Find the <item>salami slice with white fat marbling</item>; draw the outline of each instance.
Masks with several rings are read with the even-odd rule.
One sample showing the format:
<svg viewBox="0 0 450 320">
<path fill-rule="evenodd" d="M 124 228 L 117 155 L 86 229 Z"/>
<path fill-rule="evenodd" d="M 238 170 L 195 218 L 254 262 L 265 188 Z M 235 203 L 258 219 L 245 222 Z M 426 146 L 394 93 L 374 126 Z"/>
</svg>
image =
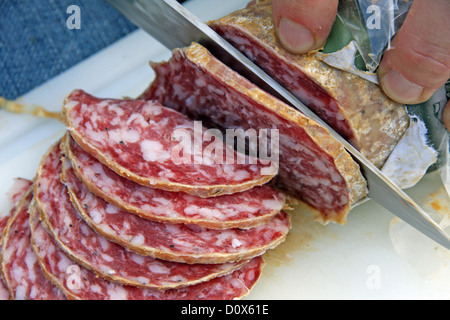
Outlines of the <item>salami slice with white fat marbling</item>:
<svg viewBox="0 0 450 320">
<path fill-rule="evenodd" d="M 250 229 L 232 229 L 220 230 L 210 229 L 194 225 L 159 223 L 143 219 L 112 206 L 99 197 L 93 196 L 76 177 L 73 171 L 67 170 L 64 177 L 73 202 L 79 213 L 92 228 L 105 237 L 141 254 L 154 256 L 168 260 L 189 263 L 221 263 L 251 258 L 279 245 L 285 238 L 290 228 L 290 220 L 288 214 L 282 212 L 264 225 Z"/>
<path fill-rule="evenodd" d="M 164 290 L 129 286 L 123 286 L 117 283 L 108 281 L 96 275 L 96 274 L 71 260 L 44 228 L 38 219 L 37 209 L 31 215 L 32 237 L 33 246 L 44 272 L 70 299 L 83 300 L 228 300 L 237 299 L 247 295 L 260 277 L 264 262 L 261 257 L 257 257 L 233 273 L 191 286 L 180 288 Z"/>
<path fill-rule="evenodd" d="M 71 135 L 79 145 L 117 173 L 141 184 L 170 191 L 181 191 L 203 197 L 209 197 L 233 193 L 250 189 L 255 186 L 265 184 L 276 175 L 276 167 L 271 163 L 263 164 L 255 159 L 236 152 L 232 148 L 208 134 L 201 124 L 196 123 L 180 113 L 164 107 L 157 101 L 104 99 L 94 97 L 81 90 L 74 90 L 65 100 L 63 110 L 66 124 Z M 222 157 L 220 157 L 219 148 L 210 149 L 214 139 L 214 146 L 220 146 Z"/>
<path fill-rule="evenodd" d="M 287 197 L 281 192 L 267 185 L 255 187 L 249 190 L 230 195 L 226 195 L 209 198 L 202 198 L 182 192 L 172 192 L 141 185 L 117 174 L 81 148 L 67 133 L 61 144 L 61 148 L 70 161 L 77 176 L 89 190 L 106 201 L 129 212 L 134 213 L 143 218 L 161 222 L 194 224 L 213 229 L 250 228 L 264 224 L 283 209 Z"/>
<path fill-rule="evenodd" d="M 314 53 L 308 54 L 293 54 L 284 49 L 279 40 L 273 22 L 271 0 L 263 0 L 254 5 L 234 12 L 224 17 L 208 23 L 212 28 L 271 76 L 295 95 L 319 116 L 352 144 L 377 167 L 381 167 L 409 126 L 410 119 L 404 106 L 389 99 L 376 84 L 350 73 L 334 68 L 319 60 Z"/>
<path fill-rule="evenodd" d="M 36 200 L 44 224 L 62 249 L 74 260 L 106 279 L 127 285 L 158 288 L 163 289 L 186 286 L 205 281 L 215 277 L 227 274 L 243 266 L 247 261 L 212 265 L 200 264 L 191 265 L 161 260 L 148 256 L 144 256 L 128 250 L 121 246 L 104 238 L 93 230 L 80 218 L 71 202 L 66 188 L 59 179 L 61 172 L 61 154 L 56 145 L 43 160 L 43 164 L 36 179 Z M 114 220 L 120 213 L 113 210 L 106 215 L 111 215 Z M 125 223 L 118 228 L 128 229 Z M 105 207 L 110 206 L 102 200 Z"/>
<path fill-rule="evenodd" d="M 160 223 L 144 219 L 124 211 L 106 202 L 102 199 L 89 192 L 79 180 L 77 184 L 68 185 L 71 194 L 72 202 L 63 183 L 59 180 L 62 172 L 61 153 L 59 148 L 54 148 L 43 159 L 38 171 L 35 186 L 35 198 L 41 212 L 43 220 L 62 246 L 71 246 L 71 250 L 79 250 L 89 238 L 94 239 L 90 232 L 90 237 L 80 236 L 89 232 L 89 228 L 82 228 L 81 232 L 72 232 L 81 222 L 79 215 L 94 229 L 103 236 L 120 244 L 135 252 L 165 260 L 186 263 L 216 264 L 248 259 L 259 255 L 283 242 L 291 227 L 289 214 L 283 212 L 279 213 L 271 220 L 263 226 L 245 230 L 239 229 L 216 230 L 193 225 Z M 97 240 L 102 243 L 103 237 Z M 74 193 L 76 187 L 80 188 Z M 95 256 L 91 258 L 102 258 Z"/>
<path fill-rule="evenodd" d="M 279 173 L 276 178 L 277 185 L 313 208 L 319 220 L 325 223 L 330 222 L 345 223 L 347 214 L 355 202 L 367 194 L 366 182 L 361 173 L 358 165 L 345 150 L 329 133 L 325 128 L 257 87 L 221 62 L 202 46 L 195 43 L 186 48 L 174 50 L 170 61 L 153 64 L 156 77 L 148 89 L 141 95 L 140 99 L 158 100 L 167 107 L 173 108 L 194 119 L 209 119 L 209 126 L 223 129 L 232 128 L 240 128 L 244 130 L 277 129 L 279 133 Z"/>
<path fill-rule="evenodd" d="M 1 240 L 3 236 L 3 232 L 7 224 L 9 219 L 15 211 L 19 202 L 22 197 L 28 190 L 32 185 L 33 182 L 27 179 L 18 178 L 14 180 L 14 181 L 11 187 L 8 191 L 7 195 L 10 205 L 10 209 L 8 214 L 0 217 L 0 258 L 1 256 Z M 9 290 L 5 285 L 3 279 L 0 279 L 0 300 L 9 300 L 10 298 Z"/>
<path fill-rule="evenodd" d="M 12 299 L 19 300 L 66 300 L 65 295 L 46 278 L 41 271 L 37 258 L 32 249 L 30 239 L 31 232 L 30 229 L 28 208 L 32 200 L 33 195 L 31 187 L 23 196 L 18 204 L 15 212 L 9 220 L 4 232 L 4 237 L 2 241 L 1 264 L 3 277 L 8 288 Z"/>
</svg>

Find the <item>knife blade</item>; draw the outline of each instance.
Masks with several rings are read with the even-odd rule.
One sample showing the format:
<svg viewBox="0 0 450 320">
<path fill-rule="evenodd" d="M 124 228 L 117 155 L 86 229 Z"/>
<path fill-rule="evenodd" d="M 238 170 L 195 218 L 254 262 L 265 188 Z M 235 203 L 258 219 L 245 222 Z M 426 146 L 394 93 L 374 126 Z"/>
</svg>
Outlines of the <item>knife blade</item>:
<svg viewBox="0 0 450 320">
<path fill-rule="evenodd" d="M 188 46 L 193 42 L 199 43 L 206 47 L 214 56 L 262 89 L 282 100 L 297 109 L 308 117 L 325 127 L 330 133 L 353 157 L 360 166 L 362 172 L 368 183 L 368 197 L 428 237 L 450 250 L 450 237 L 431 217 L 402 190 L 389 179 L 354 147 L 331 128 L 324 121 L 308 108 L 291 93 L 275 81 L 251 61 L 198 18 L 175 0 L 104 0 L 121 13 L 134 24 L 148 33 L 166 47 L 171 50 L 177 48 Z"/>
</svg>

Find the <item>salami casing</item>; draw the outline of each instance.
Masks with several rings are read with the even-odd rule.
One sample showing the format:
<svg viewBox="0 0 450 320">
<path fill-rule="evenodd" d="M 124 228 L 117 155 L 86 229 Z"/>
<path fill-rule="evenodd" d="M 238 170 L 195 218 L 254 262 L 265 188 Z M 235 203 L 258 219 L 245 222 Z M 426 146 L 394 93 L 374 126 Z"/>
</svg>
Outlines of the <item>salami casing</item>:
<svg viewBox="0 0 450 320">
<path fill-rule="evenodd" d="M 37 258 L 32 249 L 30 239 L 31 232 L 30 229 L 28 208 L 31 202 L 33 196 L 31 186 L 20 200 L 13 215 L 9 220 L 4 232 L 4 236 L 2 240 L 1 265 L 3 277 L 11 295 L 11 299 L 20 300 L 66 300 L 65 295 L 46 278 L 41 271 Z"/>
<path fill-rule="evenodd" d="M 380 89 L 377 85 L 350 73 L 331 67 L 317 59 L 313 53 L 301 55 L 292 54 L 283 48 L 278 39 L 273 23 L 271 1 L 264 0 L 246 8 L 232 13 L 227 16 L 209 23 L 213 29 L 258 65 L 272 77 L 289 90 L 308 106 L 319 116 L 351 143 L 377 167 L 381 167 L 409 125 L 409 118 L 405 107 L 389 99 Z"/>
<path fill-rule="evenodd" d="M 209 197 L 233 193 L 250 189 L 255 186 L 265 184 L 276 175 L 276 167 L 271 164 L 264 164 L 256 159 L 252 160 L 240 153 L 236 152 L 222 141 L 218 142 L 217 149 L 228 150 L 228 152 L 222 152 L 223 157 L 215 157 L 216 153 L 210 149 L 212 136 L 208 135 L 208 139 L 204 138 L 207 134 L 201 123 L 196 123 L 180 113 L 165 107 L 155 101 L 99 99 L 77 89 L 65 99 L 63 111 L 68 129 L 76 142 L 83 148 L 117 173 L 141 184 L 170 191 L 181 191 L 203 197 Z M 226 159 L 226 154 L 232 154 L 233 159 Z"/>
<path fill-rule="evenodd" d="M 110 203 L 126 211 L 134 213 L 143 218 L 155 221 L 173 223 L 194 224 L 213 229 L 250 228 L 264 224 L 272 218 L 284 208 L 287 197 L 281 192 L 267 185 L 255 187 L 249 190 L 230 195 L 207 198 L 199 197 L 182 192 L 172 192 L 141 185 L 117 174 L 81 148 L 67 133 L 61 144 L 61 148 L 70 162 L 73 169 L 77 176 L 90 191 Z"/>
<path fill-rule="evenodd" d="M 276 179 L 277 185 L 314 208 L 319 220 L 326 223 L 331 221 L 344 223 L 352 204 L 367 194 L 366 183 L 357 164 L 338 142 L 321 126 L 272 96 L 263 91 L 216 59 L 201 45 L 194 43 L 190 47 L 174 50 L 171 60 L 153 65 L 156 77 L 148 89 L 141 95 L 141 99 L 156 100 L 187 115 L 193 119 L 208 119 L 210 126 L 218 128 L 240 128 L 244 130 L 265 128 L 278 129 L 279 135 L 279 173 Z"/>
<path fill-rule="evenodd" d="M 73 261 L 62 251 L 39 221 L 37 210 L 33 210 L 31 218 L 33 245 L 45 274 L 71 299 L 75 300 L 202 300 L 228 300 L 240 298 L 247 295 L 259 278 L 263 267 L 263 259 L 259 257 L 253 259 L 241 268 L 228 275 L 212 279 L 208 281 L 187 287 L 164 290 L 120 285 L 106 280 Z"/>
</svg>

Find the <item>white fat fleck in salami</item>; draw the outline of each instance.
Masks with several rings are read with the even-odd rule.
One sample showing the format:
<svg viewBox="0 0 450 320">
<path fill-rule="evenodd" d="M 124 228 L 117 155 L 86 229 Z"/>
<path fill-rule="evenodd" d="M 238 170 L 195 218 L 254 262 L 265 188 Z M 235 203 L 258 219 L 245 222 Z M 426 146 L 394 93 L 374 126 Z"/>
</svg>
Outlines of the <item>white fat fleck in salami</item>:
<svg viewBox="0 0 450 320">
<path fill-rule="evenodd" d="M 277 171 L 266 174 L 272 163 L 264 164 L 249 156 L 244 164 L 238 163 L 243 156 L 222 142 L 223 158 L 217 158 L 213 155 L 204 151 L 211 142 L 197 139 L 199 135 L 202 137 L 206 130 L 200 125 L 196 131 L 196 124 L 181 113 L 164 107 L 157 102 L 151 101 L 98 99 L 80 90 L 71 93 L 66 99 L 64 105 L 64 115 L 70 133 L 79 145 L 117 173 L 141 184 L 171 191 L 181 191 L 203 197 L 210 197 L 247 190 L 255 186 L 265 184 L 273 178 Z M 178 130 L 184 130 L 191 141 L 192 149 L 180 148 L 180 142 L 174 136 Z M 188 158 L 178 163 L 180 152 L 188 153 Z M 233 160 L 226 158 L 226 154 L 233 154 Z"/>
<path fill-rule="evenodd" d="M 127 250 L 123 247 L 113 242 L 107 240 L 92 230 L 78 215 L 70 200 L 66 188 L 59 178 L 61 171 L 61 152 L 55 147 L 45 156 L 36 179 L 36 201 L 39 205 L 45 225 L 60 246 L 71 258 L 105 278 L 114 281 L 127 285 L 150 287 L 161 289 L 180 287 L 206 281 L 212 278 L 230 273 L 244 265 L 247 261 L 232 263 L 208 265 L 200 264 L 191 265 L 161 260 L 148 256 L 143 256 Z M 112 211 L 109 205 L 103 202 L 105 206 L 96 208 L 88 201 L 98 199 L 92 194 L 87 194 L 83 205 L 92 207 L 93 223 L 101 224 L 105 216 L 111 216 L 106 212 L 113 212 L 113 219 L 117 218 L 122 214 L 118 211 Z M 136 245 L 140 245 L 142 241 L 141 236 L 137 235 L 129 240 Z M 123 221 L 121 225 L 116 227 L 127 228 L 127 222 Z"/>
<path fill-rule="evenodd" d="M 167 106 L 179 111 L 193 119 L 207 119 L 209 127 L 222 128 L 225 132 L 227 128 L 238 128 L 245 131 L 254 128 L 264 128 L 277 129 L 279 133 L 279 170 L 275 181 L 277 186 L 311 206 L 317 214 L 317 219 L 325 223 L 331 222 L 344 223 L 352 204 L 367 194 L 366 183 L 357 164 L 341 145 L 329 133 L 325 128 L 262 90 L 215 58 L 211 53 L 199 44 L 195 43 L 186 48 L 174 50 L 170 61 L 152 65 L 157 77 L 142 95 L 140 99 L 157 100 Z M 226 93 L 223 95 L 217 94 L 213 87 Z M 183 88 L 181 92 L 175 84 Z"/>
<path fill-rule="evenodd" d="M 30 237 L 31 233 L 30 229 L 28 208 L 33 196 L 31 188 L 28 188 L 28 192 L 24 193 L 13 215 L 9 220 L 4 232 L 4 237 L 2 240 L 1 265 L 2 272 L 6 285 L 9 290 L 12 299 L 19 300 L 66 300 L 65 295 L 46 278 L 42 272 L 36 256 L 31 246 Z"/>
<path fill-rule="evenodd" d="M 46 274 L 70 299 L 85 300 L 229 300 L 241 298 L 249 293 L 261 275 L 264 262 L 261 257 L 256 257 L 239 269 L 230 274 L 187 287 L 163 290 L 130 286 L 125 286 L 105 280 L 81 265 L 74 263 L 58 245 L 42 225 L 38 217 L 37 210 L 33 210 L 31 218 L 32 236 L 34 249 L 38 254 L 38 258 Z"/>
<path fill-rule="evenodd" d="M 89 190 L 114 205 L 143 218 L 161 222 L 195 224 L 214 229 L 251 228 L 264 224 L 284 208 L 286 196 L 281 192 L 267 185 L 255 187 L 249 190 L 233 194 L 209 198 L 199 197 L 182 192 L 172 192 L 141 185 L 125 178 L 117 174 L 81 148 L 67 133 L 61 144 L 61 148 L 70 161 L 77 176 Z"/>
</svg>

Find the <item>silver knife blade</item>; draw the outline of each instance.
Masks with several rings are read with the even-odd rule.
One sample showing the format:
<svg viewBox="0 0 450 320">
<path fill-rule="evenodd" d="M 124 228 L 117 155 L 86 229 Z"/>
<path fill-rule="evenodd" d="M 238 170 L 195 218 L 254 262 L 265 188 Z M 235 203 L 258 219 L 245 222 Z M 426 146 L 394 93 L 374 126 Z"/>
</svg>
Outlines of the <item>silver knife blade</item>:
<svg viewBox="0 0 450 320">
<path fill-rule="evenodd" d="M 337 133 L 293 95 L 264 72 L 245 56 L 215 32 L 202 21 L 175 0 L 104 0 L 115 8 L 137 26 L 145 31 L 169 49 L 173 49 L 188 46 L 193 42 L 198 42 L 207 48 L 214 56 L 261 88 L 294 107 L 308 117 L 325 127 L 336 140 L 341 143 L 360 165 L 361 170 L 367 181 L 369 192 L 367 196 L 410 225 L 444 247 L 450 250 L 450 237 L 431 217 L 402 190 L 389 179 L 354 147 Z"/>
</svg>

